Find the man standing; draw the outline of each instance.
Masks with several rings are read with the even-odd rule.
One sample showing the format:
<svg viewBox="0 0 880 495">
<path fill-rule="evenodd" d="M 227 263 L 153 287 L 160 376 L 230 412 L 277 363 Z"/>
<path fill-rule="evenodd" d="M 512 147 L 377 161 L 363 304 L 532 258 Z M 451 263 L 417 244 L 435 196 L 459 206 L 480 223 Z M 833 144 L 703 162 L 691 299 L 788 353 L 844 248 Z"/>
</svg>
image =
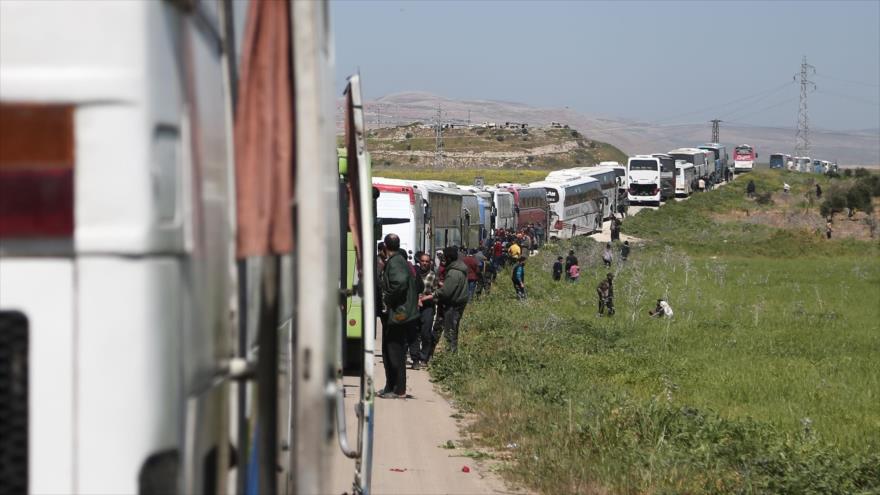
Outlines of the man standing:
<svg viewBox="0 0 880 495">
<path fill-rule="evenodd" d="M 467 267 L 467 299 L 469 303 L 472 300 L 479 277 L 479 264 L 474 256 L 475 250 L 472 249 L 468 254 L 464 256 L 462 260 Z"/>
<path fill-rule="evenodd" d="M 624 241 L 624 242 L 621 248 L 620 257 L 621 264 L 625 264 L 627 260 L 630 253 L 630 246 L 628 241 Z"/>
<path fill-rule="evenodd" d="M 598 304 L 598 316 L 603 317 L 607 301 L 609 296 L 609 292 L 610 288 L 607 279 L 603 279 L 600 283 L 597 288 Z"/>
<path fill-rule="evenodd" d="M 418 260 L 419 266 L 419 275 L 422 279 L 423 285 L 423 290 L 419 297 L 420 315 L 420 321 L 421 352 L 420 361 L 427 365 L 433 352 L 435 343 L 433 339 L 433 330 L 434 318 L 436 306 L 434 300 L 435 293 L 439 287 L 439 281 L 431 265 L 431 257 L 427 254 L 422 254 Z M 413 364 L 413 369 L 416 370 L 420 368 L 419 364 L 414 359 Z"/>
<path fill-rule="evenodd" d="M 518 263 L 514 266 L 512 274 L 512 280 L 518 301 L 525 300 L 526 296 L 524 278 L 525 280 L 525 270 L 524 268 L 526 260 L 526 256 L 519 257 Z"/>
<path fill-rule="evenodd" d="M 447 264 L 445 279 L 441 287 L 435 294 L 435 298 L 444 306 L 442 331 L 445 332 L 449 351 L 453 353 L 457 351 L 459 323 L 467 302 L 467 267 L 458 257 L 458 249 L 454 247 L 447 247 L 444 251 L 445 259 Z M 434 344 L 439 341 L 439 335 L 435 335 Z"/>
<path fill-rule="evenodd" d="M 561 276 L 563 271 L 563 257 L 559 256 L 553 266 L 552 278 L 555 282 L 561 280 Z"/>
<path fill-rule="evenodd" d="M 754 181 L 750 179 L 748 183 L 746 189 L 748 199 L 749 198 L 753 198 L 755 194 L 756 190 L 756 187 Z"/>
<path fill-rule="evenodd" d="M 605 306 L 608 311 L 608 316 L 613 316 L 615 312 L 613 301 L 614 295 L 613 274 L 609 272 L 606 276 L 606 280 L 608 287 L 607 296 L 605 302 Z"/>
<path fill-rule="evenodd" d="M 387 259 L 381 280 L 382 295 L 387 312 L 387 326 L 383 328 L 382 347 L 383 362 L 386 376 L 386 384 L 383 390 L 376 395 L 382 398 L 406 398 L 406 358 L 407 336 L 418 323 L 419 314 L 418 305 L 418 291 L 415 278 L 406 259 L 406 255 L 400 251 L 400 238 L 394 233 L 384 236 L 384 249 Z"/>
</svg>

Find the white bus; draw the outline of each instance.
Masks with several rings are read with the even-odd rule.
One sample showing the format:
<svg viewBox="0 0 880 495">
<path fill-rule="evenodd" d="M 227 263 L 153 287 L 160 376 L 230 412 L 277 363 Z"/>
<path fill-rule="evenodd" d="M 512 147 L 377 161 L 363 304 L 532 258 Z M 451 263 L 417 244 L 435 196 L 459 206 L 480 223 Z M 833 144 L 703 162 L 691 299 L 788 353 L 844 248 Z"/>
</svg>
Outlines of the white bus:
<svg viewBox="0 0 880 495">
<path fill-rule="evenodd" d="M 676 180 L 675 159 L 667 154 L 657 153 L 657 154 L 650 155 L 660 160 L 661 166 L 661 197 L 664 201 L 674 197 L 675 195 Z"/>
<path fill-rule="evenodd" d="M 429 208 L 427 213 L 426 232 L 427 236 L 426 251 L 433 253 L 448 246 L 461 246 L 463 233 L 462 218 L 463 198 L 462 191 L 456 188 L 453 189 L 434 181 L 419 181 L 427 191 Z"/>
<path fill-rule="evenodd" d="M 706 152 L 707 151 L 695 148 L 680 148 L 669 152 L 668 155 L 672 156 L 674 160 L 681 160 L 691 164 L 694 166 L 694 175 L 698 178 L 708 178 L 709 174 L 709 166 L 706 160 Z"/>
<path fill-rule="evenodd" d="M 809 172 L 812 162 L 811 157 L 795 157 L 794 162 L 794 170 L 800 172 Z"/>
<path fill-rule="evenodd" d="M 548 239 L 565 239 L 580 235 L 587 235 L 601 230 L 604 199 L 599 181 L 591 177 L 578 177 L 569 179 L 554 179 L 532 183 L 531 186 L 545 188 L 547 192 L 547 202 L 550 209 L 550 217 L 548 233 Z"/>
<path fill-rule="evenodd" d="M 11 493 L 229 493 L 231 457 L 237 452 L 237 480 L 264 493 L 327 493 L 330 489 L 329 455 L 336 449 L 333 420 L 326 414 L 337 406 L 335 345 L 339 344 L 340 239 L 339 180 L 332 115 L 335 98 L 328 6 L 325 2 L 40 2 L 5 0 L 0 3 L 0 307 L 0 402 L 4 407 L 0 437 L 4 489 Z M 261 34 L 270 18 L 283 20 L 274 37 L 297 32 L 271 62 L 290 79 L 280 80 L 260 69 L 261 43 L 243 42 L 242 59 L 253 61 L 238 82 L 232 21 L 247 6 L 252 36 Z M 361 402 L 363 435 L 358 441 L 356 490 L 369 489 L 372 401 Z M 372 312 L 374 263 L 363 263 L 365 306 Z M 372 237 L 371 200 L 360 207 L 359 237 Z M 371 194 L 364 160 L 348 157 L 361 180 L 359 198 Z M 262 257 L 261 283 L 248 284 L 248 260 Z M 267 80 L 279 81 L 271 97 L 258 91 Z M 372 369 L 372 343 L 365 347 L 365 368 Z M 247 335 L 244 320 L 256 321 L 257 335 Z M 263 126 L 265 112 L 275 112 L 272 127 Z M 364 152 L 361 114 L 358 150 Z M 364 336 L 374 334 L 367 318 Z"/>
<path fill-rule="evenodd" d="M 659 206 L 662 198 L 661 193 L 662 186 L 661 179 L 662 165 L 660 159 L 649 155 L 638 155 L 629 159 L 627 164 L 629 185 L 628 194 L 628 199 L 630 203 L 644 203 Z"/>
<path fill-rule="evenodd" d="M 592 177 L 599 181 L 605 201 L 603 208 L 603 219 L 609 219 L 617 210 L 619 192 L 618 181 L 618 173 L 614 168 L 598 167 L 578 167 L 560 170 L 552 172 L 547 176 L 547 180 L 554 180 L 567 179 L 573 177 Z"/>
<path fill-rule="evenodd" d="M 788 170 L 792 168 L 792 159 L 791 155 L 779 153 L 774 153 L 770 155 L 769 162 L 769 168 L 774 169 L 783 169 Z"/>
<path fill-rule="evenodd" d="M 692 185 L 695 178 L 694 168 L 693 164 L 687 162 L 682 160 L 676 160 L 675 166 L 676 168 L 676 184 L 675 195 L 681 197 L 688 197 L 692 192 Z"/>
<path fill-rule="evenodd" d="M 516 222 L 514 208 L 514 198 L 512 193 L 506 190 L 492 187 L 485 189 L 492 193 L 495 217 L 494 224 L 494 228 L 510 230 L 515 228 Z"/>
<path fill-rule="evenodd" d="M 375 177 L 371 180 L 373 185 L 380 193 L 376 203 L 376 214 L 382 227 L 381 237 L 391 233 L 397 234 L 400 239 L 400 247 L 405 250 L 410 257 L 418 251 L 424 251 L 425 243 L 425 201 L 422 196 L 422 191 L 404 181 Z"/>
</svg>

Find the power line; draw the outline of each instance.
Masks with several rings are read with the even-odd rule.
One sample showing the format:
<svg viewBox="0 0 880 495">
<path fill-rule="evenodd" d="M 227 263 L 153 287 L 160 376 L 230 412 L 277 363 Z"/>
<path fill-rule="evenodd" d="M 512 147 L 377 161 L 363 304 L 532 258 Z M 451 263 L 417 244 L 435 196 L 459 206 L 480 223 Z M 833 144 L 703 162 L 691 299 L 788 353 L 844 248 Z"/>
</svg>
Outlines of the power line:
<svg viewBox="0 0 880 495">
<path fill-rule="evenodd" d="M 859 81 L 849 80 L 833 76 L 829 76 L 821 73 L 815 73 L 815 75 L 821 78 L 832 80 L 845 83 L 864 86 L 871 87 L 880 87 L 880 84 L 876 83 L 871 83 Z"/>
<path fill-rule="evenodd" d="M 873 105 L 880 106 L 880 102 L 872 101 L 858 97 L 834 92 L 823 89 L 821 90 L 817 90 L 818 93 L 830 95 L 854 101 L 855 102 Z"/>
</svg>

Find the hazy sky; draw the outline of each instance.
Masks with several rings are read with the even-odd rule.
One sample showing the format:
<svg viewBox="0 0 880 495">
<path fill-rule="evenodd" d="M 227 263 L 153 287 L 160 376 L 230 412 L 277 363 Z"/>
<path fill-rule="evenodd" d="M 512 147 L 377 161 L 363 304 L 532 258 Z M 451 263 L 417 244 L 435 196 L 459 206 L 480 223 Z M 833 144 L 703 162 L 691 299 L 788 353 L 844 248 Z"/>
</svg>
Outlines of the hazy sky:
<svg viewBox="0 0 880 495">
<path fill-rule="evenodd" d="M 800 87 L 792 80 L 804 55 L 816 69 L 817 90 L 808 96 L 811 124 L 818 128 L 841 130 L 880 128 L 880 0 L 850 1 L 685 1 L 549 2 L 527 1 L 408 1 L 334 0 L 331 5 L 336 47 L 337 79 L 340 93 L 346 76 L 360 68 L 365 96 L 369 99 L 401 91 L 426 91 L 451 98 L 507 100 L 543 107 L 569 107 L 583 113 L 666 123 L 699 123 L 715 117 L 734 122 L 795 128 Z"/>
</svg>

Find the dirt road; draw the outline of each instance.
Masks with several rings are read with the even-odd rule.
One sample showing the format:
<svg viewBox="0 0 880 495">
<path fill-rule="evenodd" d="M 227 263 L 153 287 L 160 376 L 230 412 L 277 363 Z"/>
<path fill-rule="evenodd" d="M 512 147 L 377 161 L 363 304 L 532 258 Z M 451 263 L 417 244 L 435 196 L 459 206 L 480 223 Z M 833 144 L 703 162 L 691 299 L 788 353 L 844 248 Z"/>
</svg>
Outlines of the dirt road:
<svg viewBox="0 0 880 495">
<path fill-rule="evenodd" d="M 445 494 L 466 495 L 511 493 L 498 476 L 470 458 L 464 456 L 465 452 L 460 446 L 459 422 L 453 416 L 456 412 L 449 402 L 436 392 L 426 370 L 414 371 L 407 369 L 407 393 L 413 397 L 406 399 L 376 399 L 375 418 L 375 437 L 372 494 Z M 354 463 L 340 454 L 334 458 L 334 483 L 331 494 L 350 493 Z M 349 414 L 348 428 L 351 442 L 357 429 L 352 411 L 359 393 L 358 379 L 346 378 L 346 407 Z M 381 357 L 377 356 L 375 369 L 377 389 L 381 389 L 385 381 Z M 446 448 L 449 441 L 457 447 L 452 449 Z M 465 466 L 469 472 L 462 471 Z"/>
</svg>

